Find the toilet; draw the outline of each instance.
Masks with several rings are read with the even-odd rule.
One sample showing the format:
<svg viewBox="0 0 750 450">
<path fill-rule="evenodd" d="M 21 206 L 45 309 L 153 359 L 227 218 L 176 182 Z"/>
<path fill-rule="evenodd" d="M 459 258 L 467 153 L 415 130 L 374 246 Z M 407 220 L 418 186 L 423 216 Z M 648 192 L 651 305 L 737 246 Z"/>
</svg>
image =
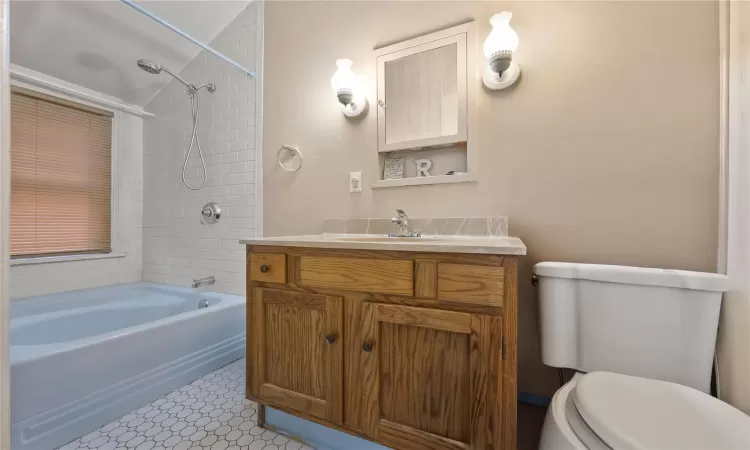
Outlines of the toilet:
<svg viewBox="0 0 750 450">
<path fill-rule="evenodd" d="M 539 450 L 719 450 L 750 449 L 750 417 L 732 406 L 709 395 L 712 367 L 722 294 L 730 288 L 728 278 L 723 275 L 673 270 L 569 263 L 545 262 L 534 265 L 533 272 L 537 283 L 540 313 L 542 360 L 548 366 L 577 370 L 574 377 L 556 392 L 547 411 L 540 439 Z"/>
</svg>

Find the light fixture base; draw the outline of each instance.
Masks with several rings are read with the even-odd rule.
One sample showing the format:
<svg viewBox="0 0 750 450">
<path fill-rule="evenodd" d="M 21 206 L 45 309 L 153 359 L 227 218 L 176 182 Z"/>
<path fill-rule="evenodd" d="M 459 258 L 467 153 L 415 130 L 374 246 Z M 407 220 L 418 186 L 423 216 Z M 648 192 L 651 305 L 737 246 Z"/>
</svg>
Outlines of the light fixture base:
<svg viewBox="0 0 750 450">
<path fill-rule="evenodd" d="M 337 98 L 340 104 L 345 105 L 345 106 L 352 102 L 354 96 L 353 95 L 352 89 L 342 88 L 341 88 L 337 90 Z"/>
<path fill-rule="evenodd" d="M 488 90 L 503 90 L 513 85 L 519 78 L 521 74 L 521 70 L 519 65 L 515 61 L 511 61 L 509 67 L 501 73 L 494 72 L 488 65 L 483 75 L 483 83 Z"/>
<path fill-rule="evenodd" d="M 497 73 L 501 73 L 508 69 L 512 62 L 513 56 L 513 52 L 509 50 L 502 50 L 493 53 L 489 56 L 488 61 L 489 61 L 488 65 L 493 71 Z"/>
<path fill-rule="evenodd" d="M 358 117 L 362 115 L 367 111 L 368 107 L 368 103 L 366 97 L 361 99 L 357 99 L 346 105 L 344 105 L 342 110 L 345 116 L 349 118 L 353 118 Z"/>
</svg>

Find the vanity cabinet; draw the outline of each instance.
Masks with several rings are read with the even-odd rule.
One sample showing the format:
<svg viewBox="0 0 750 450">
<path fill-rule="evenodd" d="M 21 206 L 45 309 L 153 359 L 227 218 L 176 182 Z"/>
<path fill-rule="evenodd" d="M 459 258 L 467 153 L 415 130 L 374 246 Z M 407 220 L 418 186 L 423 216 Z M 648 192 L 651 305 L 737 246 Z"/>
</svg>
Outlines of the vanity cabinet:
<svg viewBox="0 0 750 450">
<path fill-rule="evenodd" d="M 261 246 L 248 246 L 247 397 L 261 404 L 401 450 L 516 449 L 516 261 L 515 256 L 356 250 Z"/>
</svg>

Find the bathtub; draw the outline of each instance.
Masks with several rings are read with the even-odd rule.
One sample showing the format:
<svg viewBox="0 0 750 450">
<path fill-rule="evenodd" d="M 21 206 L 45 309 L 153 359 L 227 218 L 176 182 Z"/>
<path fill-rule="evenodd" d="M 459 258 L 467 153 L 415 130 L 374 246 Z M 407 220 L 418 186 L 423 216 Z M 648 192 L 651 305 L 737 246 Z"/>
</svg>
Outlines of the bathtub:
<svg viewBox="0 0 750 450">
<path fill-rule="evenodd" d="M 130 283 L 121 285 L 15 300 L 10 305 L 11 437 L 13 450 L 50 450 L 82 436 L 198 378 L 243 356 L 245 349 L 245 301 L 242 297 L 150 283 Z"/>
</svg>

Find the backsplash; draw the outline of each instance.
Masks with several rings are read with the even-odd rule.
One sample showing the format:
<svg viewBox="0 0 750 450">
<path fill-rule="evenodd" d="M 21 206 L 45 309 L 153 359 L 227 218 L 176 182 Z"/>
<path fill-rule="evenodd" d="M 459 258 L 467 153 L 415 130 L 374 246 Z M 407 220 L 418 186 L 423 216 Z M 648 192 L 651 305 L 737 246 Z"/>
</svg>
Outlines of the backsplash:
<svg viewBox="0 0 750 450">
<path fill-rule="evenodd" d="M 256 148 L 256 131 L 261 120 L 257 113 L 256 93 L 258 78 L 251 79 L 232 67 L 203 51 L 180 72 L 185 78 L 200 83 L 215 82 L 217 89 L 213 94 L 201 90 L 200 103 L 199 137 L 207 167 L 208 182 L 202 190 L 193 191 L 183 186 L 181 178 L 182 166 L 191 135 L 190 103 L 181 84 L 173 80 L 144 108 L 156 115 L 144 122 L 144 223 L 143 280 L 189 287 L 193 279 L 214 275 L 217 282 L 207 290 L 243 295 L 245 291 L 245 252 L 238 239 L 256 235 L 257 195 L 259 180 L 255 180 Z M 214 48 L 256 72 L 259 78 L 262 74 L 260 61 L 261 29 L 257 3 L 252 3 L 229 24 L 213 41 Z M 200 225 L 200 211 L 203 205 L 212 201 L 221 207 L 221 220 L 214 224 Z M 202 167 L 194 146 L 188 166 L 187 181 L 194 186 L 202 182 Z"/>
<path fill-rule="evenodd" d="M 496 217 L 494 218 L 409 218 L 409 230 L 427 235 L 479 236 L 508 236 L 508 217 Z M 352 219 L 324 219 L 321 233 L 338 234 L 387 234 L 395 231 L 395 226 L 389 218 L 356 218 Z"/>
</svg>

